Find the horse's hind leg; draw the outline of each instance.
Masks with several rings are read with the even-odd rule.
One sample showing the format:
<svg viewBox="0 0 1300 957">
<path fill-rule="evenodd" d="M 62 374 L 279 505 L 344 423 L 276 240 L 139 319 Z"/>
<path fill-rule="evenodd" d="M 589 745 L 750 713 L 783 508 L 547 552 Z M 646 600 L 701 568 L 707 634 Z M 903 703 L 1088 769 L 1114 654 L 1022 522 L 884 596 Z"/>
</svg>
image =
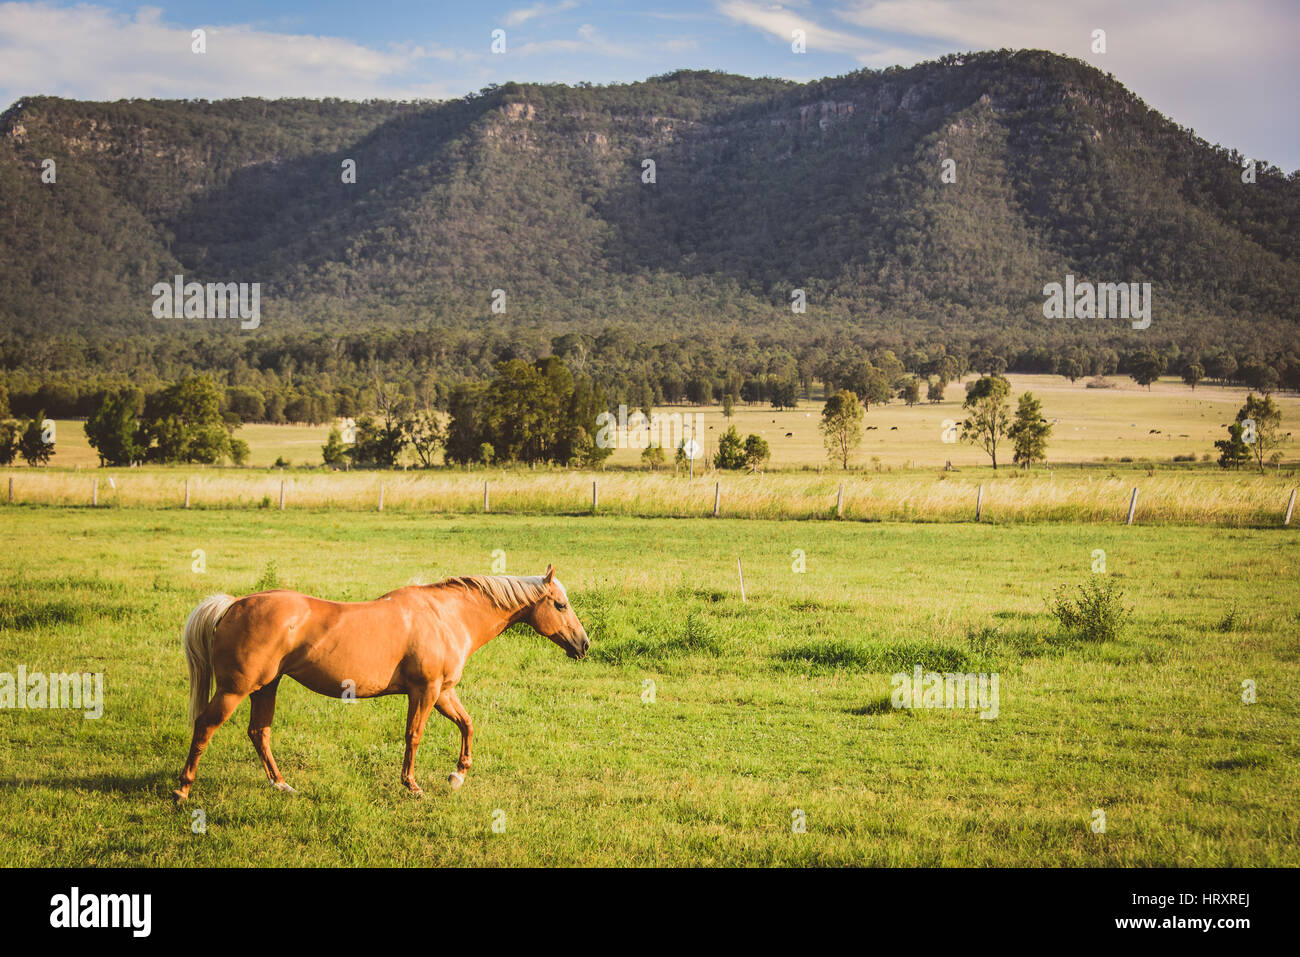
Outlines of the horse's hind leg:
<svg viewBox="0 0 1300 957">
<path fill-rule="evenodd" d="M 456 771 L 449 775 L 448 780 L 453 790 L 459 788 L 464 782 L 465 773 L 472 764 L 471 745 L 473 734 L 473 726 L 470 717 L 452 687 L 443 692 L 436 703 L 437 710 L 458 726 L 462 736 L 461 748 Z"/>
<path fill-rule="evenodd" d="M 438 687 L 426 686 L 416 690 L 412 690 L 408 696 L 408 716 L 405 740 L 406 746 L 402 771 L 402 783 L 417 796 L 422 795 L 423 791 L 416 782 L 414 774 L 415 757 L 430 712 L 438 694 Z"/>
<path fill-rule="evenodd" d="M 235 711 L 245 695 L 229 692 L 218 691 L 195 722 L 192 744 L 186 764 L 180 776 L 180 785 L 173 793 L 177 800 L 185 800 L 196 777 L 198 762 L 215 732 Z"/>
<path fill-rule="evenodd" d="M 289 793 L 297 793 L 285 781 L 278 768 L 271 750 L 271 726 L 274 714 L 276 695 L 280 678 L 276 679 L 250 695 L 251 710 L 248 734 L 271 784 L 279 790 Z"/>
</svg>

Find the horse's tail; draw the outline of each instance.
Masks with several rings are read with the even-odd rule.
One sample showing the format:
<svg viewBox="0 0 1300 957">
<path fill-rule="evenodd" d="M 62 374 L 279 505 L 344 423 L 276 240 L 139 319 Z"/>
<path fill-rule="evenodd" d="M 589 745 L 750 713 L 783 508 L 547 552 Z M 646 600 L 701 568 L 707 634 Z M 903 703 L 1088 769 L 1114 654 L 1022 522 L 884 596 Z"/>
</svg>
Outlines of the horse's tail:
<svg viewBox="0 0 1300 957">
<path fill-rule="evenodd" d="M 190 720 L 193 724 L 209 703 L 211 686 L 213 679 L 212 646 L 215 627 L 236 599 L 228 594 L 214 594 L 201 601 L 190 613 L 183 632 L 183 643 L 190 676 Z"/>
</svg>

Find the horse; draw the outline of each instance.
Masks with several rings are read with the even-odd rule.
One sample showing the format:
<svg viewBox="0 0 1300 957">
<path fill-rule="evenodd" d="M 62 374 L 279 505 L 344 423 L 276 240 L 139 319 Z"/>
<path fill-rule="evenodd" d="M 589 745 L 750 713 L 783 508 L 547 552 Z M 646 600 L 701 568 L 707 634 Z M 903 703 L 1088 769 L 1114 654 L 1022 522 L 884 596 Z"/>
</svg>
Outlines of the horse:
<svg viewBox="0 0 1300 957">
<path fill-rule="evenodd" d="M 460 728 L 461 745 L 457 768 L 447 777 L 453 791 L 460 787 L 471 764 L 472 722 L 455 691 L 469 655 L 513 625 L 523 621 L 578 660 L 585 657 L 591 644 L 550 564 L 543 576 L 460 576 L 434 584 L 403 587 L 368 602 L 334 602 L 287 590 L 271 590 L 237 598 L 224 594 L 210 595 L 190 612 L 182 640 L 190 677 L 191 747 L 174 796 L 179 803 L 189 796 L 201 757 L 215 733 L 247 696 L 251 702 L 248 735 L 271 785 L 282 792 L 295 793 L 282 777 L 271 751 L 271 728 L 279 680 L 286 675 L 319 694 L 341 698 L 367 698 L 395 694 L 407 694 L 408 707 L 401 781 L 416 797 L 424 795 L 414 776 L 415 757 L 430 710 L 435 708 Z"/>
</svg>

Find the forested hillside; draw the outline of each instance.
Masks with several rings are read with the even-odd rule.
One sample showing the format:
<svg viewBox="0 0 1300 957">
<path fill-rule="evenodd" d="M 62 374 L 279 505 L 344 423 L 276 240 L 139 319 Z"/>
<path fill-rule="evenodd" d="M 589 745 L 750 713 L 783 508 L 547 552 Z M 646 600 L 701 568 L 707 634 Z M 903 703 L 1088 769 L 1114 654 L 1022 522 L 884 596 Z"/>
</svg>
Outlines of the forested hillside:
<svg viewBox="0 0 1300 957">
<path fill-rule="evenodd" d="M 441 104 L 287 100 L 78 102 L 36 96 L 11 106 L 0 121 L 0 364 L 21 376 L 106 374 L 167 381 L 194 369 L 215 369 L 237 385 L 240 371 L 359 382 L 374 376 L 477 378 L 504 358 L 535 358 L 561 348 L 599 357 L 628 382 L 672 340 L 686 348 L 678 378 L 757 375 L 766 355 L 811 368 L 839 349 L 1002 356 L 1013 369 L 1053 366 L 1069 353 L 1111 367 L 1129 350 L 1154 346 L 1171 360 L 1229 352 L 1238 362 L 1271 363 L 1284 378 L 1295 355 L 1300 278 L 1300 182 L 1261 161 L 1253 183 L 1242 183 L 1240 155 L 1203 142 L 1088 65 L 1048 53 L 999 51 L 801 84 L 694 71 L 605 87 L 509 84 Z M 1081 281 L 1153 283 L 1152 326 L 1135 332 L 1124 319 L 1043 319 L 1043 286 L 1069 274 Z M 194 282 L 261 282 L 261 326 L 244 332 L 232 319 L 154 319 L 151 286 L 179 274 Z M 807 312 L 790 311 L 793 289 L 805 290 Z M 356 161 L 356 183 L 341 182 L 344 160 Z M 56 183 L 41 182 L 45 159 L 55 160 Z M 955 183 L 941 182 L 943 160 L 954 160 Z M 496 289 L 505 291 L 505 314 L 490 311 Z M 643 182 L 643 160 L 655 161 L 655 183 Z"/>
</svg>

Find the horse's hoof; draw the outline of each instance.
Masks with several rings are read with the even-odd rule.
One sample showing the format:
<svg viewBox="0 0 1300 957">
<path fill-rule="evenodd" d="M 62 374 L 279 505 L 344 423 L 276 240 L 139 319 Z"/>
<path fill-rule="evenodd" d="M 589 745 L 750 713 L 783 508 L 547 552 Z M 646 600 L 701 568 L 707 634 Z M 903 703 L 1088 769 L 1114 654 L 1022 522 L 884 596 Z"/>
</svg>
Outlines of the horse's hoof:
<svg viewBox="0 0 1300 957">
<path fill-rule="evenodd" d="M 452 772 L 448 778 L 448 782 L 450 785 L 452 790 L 458 790 L 463 784 L 465 779 L 463 774 L 456 772 Z"/>
<path fill-rule="evenodd" d="M 292 794 L 297 794 L 296 789 L 293 788 L 284 781 L 273 782 L 272 786 L 283 793 Z"/>
<path fill-rule="evenodd" d="M 172 794 L 176 803 L 180 803 L 187 800 L 188 794 L 178 789 L 173 791 Z"/>
</svg>

